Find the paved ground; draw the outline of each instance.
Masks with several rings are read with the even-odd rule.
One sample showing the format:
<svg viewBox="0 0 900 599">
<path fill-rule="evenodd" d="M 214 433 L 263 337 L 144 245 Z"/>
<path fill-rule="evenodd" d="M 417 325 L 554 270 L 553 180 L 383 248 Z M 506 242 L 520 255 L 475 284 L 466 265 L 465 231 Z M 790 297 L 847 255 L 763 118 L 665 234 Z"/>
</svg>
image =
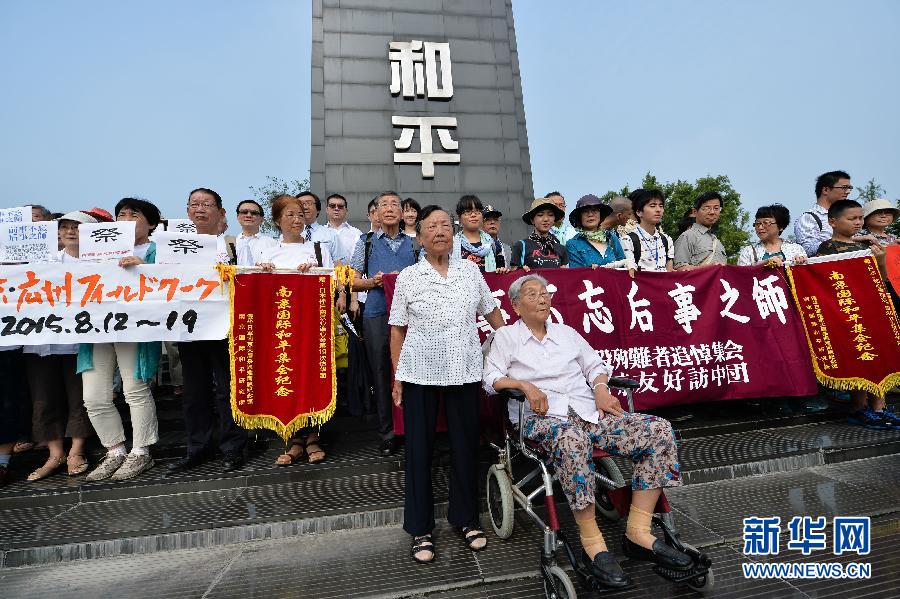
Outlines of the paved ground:
<svg viewBox="0 0 900 599">
<path fill-rule="evenodd" d="M 68 562 L 31 567 L 0 569 L 0 598 L 12 598 L 173 597 L 293 597 L 316 598 L 425 596 L 445 598 L 540 597 L 544 595 L 537 573 L 540 534 L 519 514 L 514 537 L 504 542 L 490 534 L 489 550 L 475 555 L 465 549 L 456 534 L 444 525 L 436 533 L 438 556 L 434 565 L 418 566 L 408 558 L 409 538 L 397 527 L 362 529 L 207 548 Z M 900 582 L 900 501 L 900 456 L 892 455 L 788 472 L 685 486 L 670 493 L 677 526 L 686 540 L 705 547 L 714 560 L 716 587 L 712 597 L 896 597 Z M 787 580 L 750 581 L 743 578 L 739 564 L 749 560 L 741 554 L 741 518 L 750 514 L 763 516 L 822 515 L 872 515 L 872 553 L 867 556 L 844 555 L 837 557 L 826 551 L 804 557 L 797 552 L 784 552 L 773 561 L 855 561 L 872 563 L 872 579 L 863 581 Z M 645 565 L 623 559 L 623 566 L 636 580 L 637 586 L 614 597 L 666 597 L 697 596 L 693 591 L 664 582 Z M 623 522 L 603 525 L 614 551 L 622 534 Z M 564 520 L 564 529 L 573 533 L 571 520 Z M 103 528 L 104 522 L 91 522 L 91 526 Z M 591 596 L 584 588 L 580 595 Z"/>
</svg>

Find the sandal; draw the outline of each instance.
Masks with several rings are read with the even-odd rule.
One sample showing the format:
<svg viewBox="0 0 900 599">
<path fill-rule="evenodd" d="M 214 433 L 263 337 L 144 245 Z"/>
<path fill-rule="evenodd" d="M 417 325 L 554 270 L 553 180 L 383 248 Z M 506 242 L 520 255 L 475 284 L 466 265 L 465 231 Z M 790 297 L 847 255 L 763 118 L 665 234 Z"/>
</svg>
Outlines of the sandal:
<svg viewBox="0 0 900 599">
<path fill-rule="evenodd" d="M 43 479 L 49 476 L 66 463 L 67 459 L 64 455 L 57 458 L 49 458 L 45 464 L 28 475 L 27 480 L 31 482 Z"/>
<path fill-rule="evenodd" d="M 484 532 L 480 529 L 473 527 L 464 527 L 460 529 L 464 542 L 471 551 L 476 552 L 481 551 L 486 548 L 487 542 L 487 538 Z M 484 544 L 479 546 L 475 544 L 480 539 L 486 540 Z"/>
<path fill-rule="evenodd" d="M 88 470 L 90 465 L 89 462 L 83 454 L 70 454 L 66 460 L 67 466 L 67 474 L 70 476 L 74 476 L 82 474 Z M 80 462 L 74 465 L 69 462 L 73 458 L 80 458 Z"/>
<path fill-rule="evenodd" d="M 304 446 L 298 442 L 292 443 L 287 451 L 276 458 L 276 464 L 282 466 L 290 465 L 301 459 L 305 452 Z M 292 453 L 295 448 L 300 448 L 300 451 L 296 453 Z"/>
<path fill-rule="evenodd" d="M 14 445 L 13 452 L 15 454 L 23 453 L 31 450 L 35 448 L 35 443 L 30 441 L 19 441 Z"/>
<path fill-rule="evenodd" d="M 304 445 L 308 461 L 311 464 L 317 463 L 323 461 L 326 457 L 325 451 L 320 448 L 320 439 L 317 437 L 316 439 L 311 441 L 307 438 Z M 311 446 L 317 449 L 310 449 Z"/>
<path fill-rule="evenodd" d="M 435 548 L 431 534 L 413 537 L 413 543 L 411 549 L 411 555 L 414 560 L 419 563 L 431 563 L 435 558 Z M 428 552 L 429 554 L 428 558 L 421 558 L 416 555 L 422 552 Z"/>
</svg>

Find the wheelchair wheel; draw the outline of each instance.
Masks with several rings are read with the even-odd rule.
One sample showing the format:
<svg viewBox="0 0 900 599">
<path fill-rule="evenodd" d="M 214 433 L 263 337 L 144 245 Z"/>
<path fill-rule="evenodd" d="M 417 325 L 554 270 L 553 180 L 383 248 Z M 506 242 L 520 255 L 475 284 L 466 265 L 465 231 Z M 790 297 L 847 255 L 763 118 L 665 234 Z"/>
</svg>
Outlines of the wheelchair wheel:
<svg viewBox="0 0 900 599">
<path fill-rule="evenodd" d="M 548 574 L 552 582 L 552 587 L 548 579 L 544 578 L 544 591 L 547 599 L 576 599 L 577 593 L 568 575 L 559 565 L 554 565 L 548 569 Z"/>
<path fill-rule="evenodd" d="M 715 585 L 714 571 L 710 568 L 706 574 L 699 577 L 688 580 L 687 585 L 692 589 L 700 592 L 704 594 L 712 592 Z"/>
<path fill-rule="evenodd" d="M 514 524 L 514 500 L 511 487 L 511 482 L 505 469 L 498 465 L 492 465 L 488 471 L 486 485 L 487 504 L 493 530 L 500 539 L 507 539 L 512 535 Z"/>
<path fill-rule="evenodd" d="M 618 521 L 621 517 L 609 495 L 606 488 L 598 483 L 596 491 L 595 502 L 597 509 L 603 517 L 610 521 Z M 604 457 L 597 460 L 596 465 L 599 472 L 614 482 L 618 486 L 625 486 L 624 478 L 619 468 L 612 458 L 608 457 Z"/>
</svg>

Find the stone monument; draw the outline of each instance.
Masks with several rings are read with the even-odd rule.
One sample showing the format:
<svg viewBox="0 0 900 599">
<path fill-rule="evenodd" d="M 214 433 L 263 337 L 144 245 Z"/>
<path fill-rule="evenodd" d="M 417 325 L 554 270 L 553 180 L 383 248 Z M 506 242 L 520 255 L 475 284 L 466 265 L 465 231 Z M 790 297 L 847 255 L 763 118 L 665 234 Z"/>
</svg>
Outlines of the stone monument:
<svg viewBox="0 0 900 599">
<path fill-rule="evenodd" d="M 366 205 L 379 191 L 393 189 L 423 205 L 435 203 L 452 211 L 461 194 L 475 194 L 504 213 L 504 239 L 519 239 L 526 231 L 520 217 L 534 197 L 511 0 L 313 0 L 311 138 L 310 184 L 313 191 L 321 196 L 336 192 L 348 197 L 351 223 L 367 231 Z"/>
</svg>

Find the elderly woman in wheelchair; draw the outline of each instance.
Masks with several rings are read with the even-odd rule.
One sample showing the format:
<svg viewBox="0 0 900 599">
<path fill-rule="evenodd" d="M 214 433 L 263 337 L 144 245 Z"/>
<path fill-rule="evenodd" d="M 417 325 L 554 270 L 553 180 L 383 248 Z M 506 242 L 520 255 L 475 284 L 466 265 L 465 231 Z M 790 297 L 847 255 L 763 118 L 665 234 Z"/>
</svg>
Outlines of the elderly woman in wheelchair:
<svg viewBox="0 0 900 599">
<path fill-rule="evenodd" d="M 626 556 L 649 561 L 666 570 L 689 570 L 694 563 L 691 556 L 656 538 L 651 532 L 653 513 L 663 487 L 681 486 L 676 440 L 670 422 L 653 416 L 626 412 L 609 389 L 610 369 L 574 328 L 548 321 L 552 296 L 547 290 L 547 281 L 538 275 L 526 275 L 514 282 L 509 290 L 509 297 L 520 320 L 497 331 L 486 355 L 483 384 L 489 395 L 511 390 L 525 394 L 523 436 L 549 457 L 576 521 L 583 550 L 584 571 L 603 587 L 621 588 L 632 584 L 608 549 L 595 517 L 595 467 L 592 457 L 595 447 L 629 459 L 634 463 L 631 485 L 632 496 L 623 543 Z M 514 424 L 519 422 L 519 401 L 509 399 L 509 417 Z"/>
</svg>

